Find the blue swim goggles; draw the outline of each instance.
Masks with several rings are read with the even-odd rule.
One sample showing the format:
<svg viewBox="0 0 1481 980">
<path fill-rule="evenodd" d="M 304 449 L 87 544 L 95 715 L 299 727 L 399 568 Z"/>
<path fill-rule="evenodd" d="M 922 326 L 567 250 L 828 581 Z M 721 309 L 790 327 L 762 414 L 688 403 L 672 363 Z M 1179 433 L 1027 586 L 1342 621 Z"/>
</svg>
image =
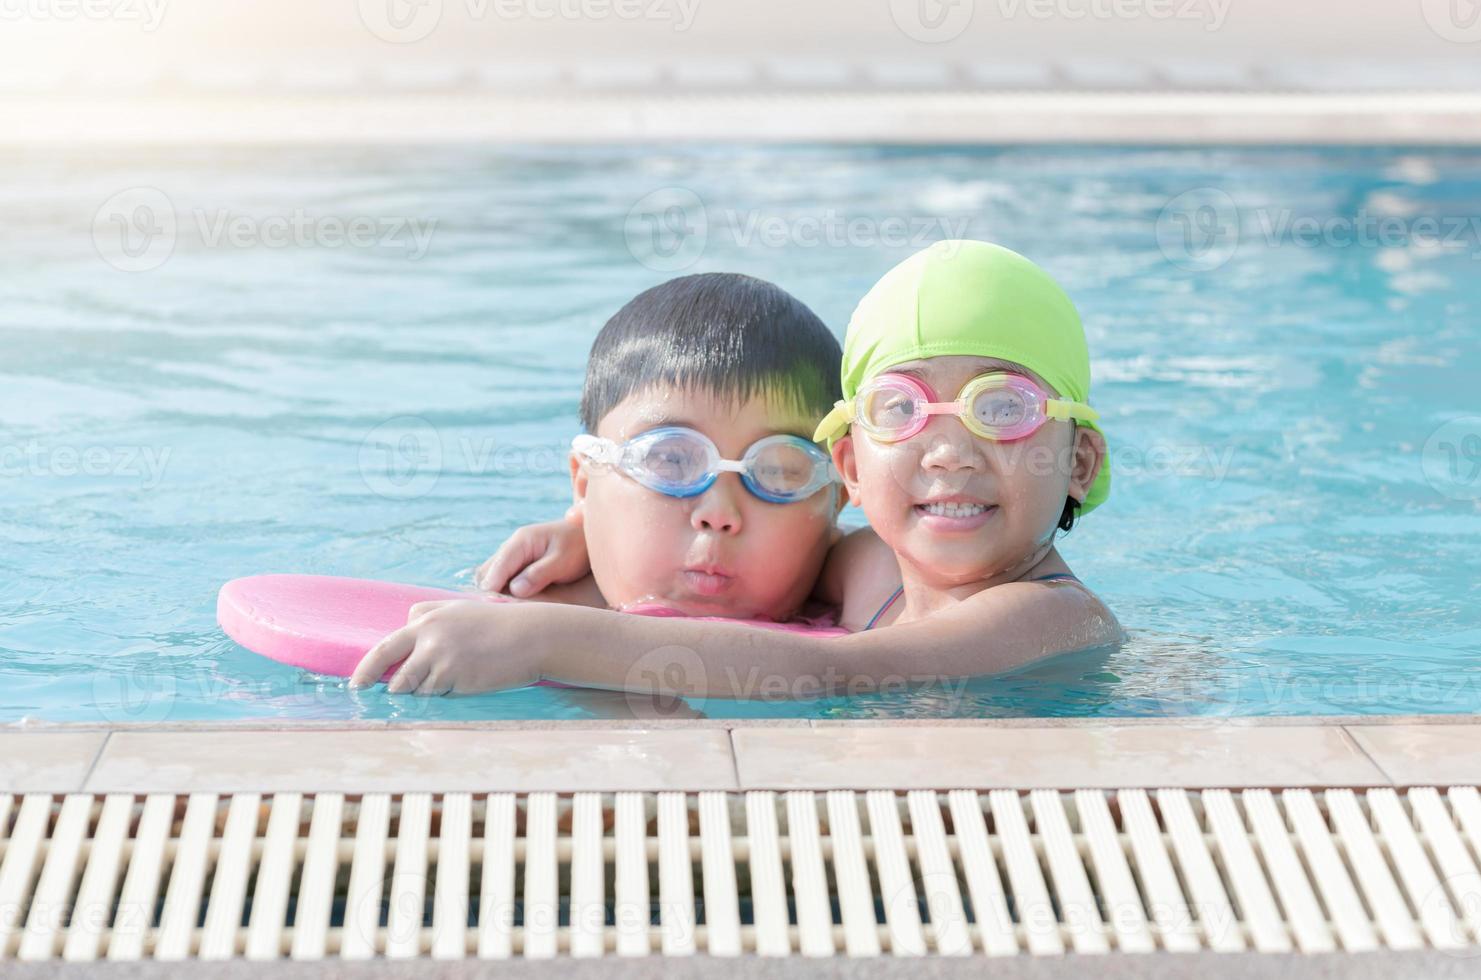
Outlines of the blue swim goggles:
<svg viewBox="0 0 1481 980">
<path fill-rule="evenodd" d="M 760 499 L 774 503 L 791 503 L 806 499 L 835 480 L 830 457 L 814 443 L 797 436 L 782 434 L 765 437 L 750 446 L 740 461 L 723 459 L 714 443 L 704 434 L 690 428 L 674 426 L 651 429 L 622 444 L 588 434 L 577 435 L 572 442 L 573 452 L 590 460 L 615 467 L 646 488 L 680 499 L 700 495 L 710 488 L 722 472 L 736 472 L 748 490 Z"/>
</svg>

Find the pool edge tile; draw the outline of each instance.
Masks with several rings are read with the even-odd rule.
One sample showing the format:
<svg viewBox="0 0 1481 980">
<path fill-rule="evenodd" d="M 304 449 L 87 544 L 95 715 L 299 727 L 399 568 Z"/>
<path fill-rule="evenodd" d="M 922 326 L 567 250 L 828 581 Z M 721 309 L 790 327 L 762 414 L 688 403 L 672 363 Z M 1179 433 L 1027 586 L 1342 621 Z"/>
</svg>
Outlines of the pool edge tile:
<svg viewBox="0 0 1481 980">
<path fill-rule="evenodd" d="M 1465 784 L 1481 784 L 1481 750 L 1477 749 L 1477 728 L 1465 725 L 1425 725 L 1386 726 L 1346 725 L 1347 733 L 1367 754 L 1395 786 L 1443 786 Z"/>
<path fill-rule="evenodd" d="M 1184 788 L 1284 786 L 1336 787 L 1389 785 L 1386 775 L 1340 727 L 1180 728 L 1105 725 L 1094 728 L 1015 728 L 970 730 L 959 728 L 864 729 L 814 728 L 805 731 L 736 729 L 733 733 L 741 789 L 836 788 L 948 788 L 952 787 L 1059 788 L 1179 787 Z"/>
<path fill-rule="evenodd" d="M 594 731 L 424 731 L 139 733 L 114 733 L 83 787 L 88 791 L 222 792 L 525 791 L 735 789 L 735 763 L 726 731 L 666 731 L 625 729 Z"/>
<path fill-rule="evenodd" d="M 67 793 L 83 790 L 89 775 L 110 737 L 107 731 L 91 732 L 0 732 L 0 792 L 11 793 L 42 792 Z"/>
</svg>

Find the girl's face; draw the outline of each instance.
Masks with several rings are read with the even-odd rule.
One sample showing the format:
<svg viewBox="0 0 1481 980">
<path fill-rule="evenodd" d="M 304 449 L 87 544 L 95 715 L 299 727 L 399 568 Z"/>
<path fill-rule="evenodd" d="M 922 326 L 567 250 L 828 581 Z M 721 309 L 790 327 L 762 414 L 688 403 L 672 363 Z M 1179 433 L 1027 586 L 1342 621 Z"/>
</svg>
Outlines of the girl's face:
<svg viewBox="0 0 1481 980">
<path fill-rule="evenodd" d="M 690 498 L 671 497 L 645 487 L 613 467 L 572 458 L 574 499 L 581 512 L 594 579 L 609 605 L 618 609 L 654 603 L 684 614 L 783 620 L 794 615 L 811 593 L 834 534 L 836 512 L 842 507 L 835 483 L 820 490 L 808 499 L 793 503 L 771 503 L 750 493 L 737 473 L 725 472 L 705 492 Z M 703 393 L 658 387 L 632 395 L 616 406 L 600 421 L 595 434 L 621 443 L 659 426 L 685 426 L 706 434 L 726 459 L 740 459 L 755 441 L 781 432 L 810 438 L 816 422 L 761 395 L 736 405 Z"/>
<path fill-rule="evenodd" d="M 1066 420 L 1050 420 L 1029 436 L 1012 442 L 996 442 L 974 435 L 955 416 L 937 415 L 916 435 L 894 444 L 877 443 L 856 427 L 834 445 L 834 460 L 854 504 L 862 508 L 876 532 L 921 579 L 941 589 L 988 580 L 1011 580 L 1029 570 L 1050 548 L 1067 496 L 1083 501 L 1103 461 L 1105 448 L 1101 434 Z M 1053 396 L 1059 395 L 1036 374 L 1010 362 L 973 356 L 944 356 L 908 362 L 889 370 L 914 376 L 935 392 L 938 401 L 951 401 L 968 381 L 990 371 L 1008 371 L 1030 378 Z"/>
</svg>

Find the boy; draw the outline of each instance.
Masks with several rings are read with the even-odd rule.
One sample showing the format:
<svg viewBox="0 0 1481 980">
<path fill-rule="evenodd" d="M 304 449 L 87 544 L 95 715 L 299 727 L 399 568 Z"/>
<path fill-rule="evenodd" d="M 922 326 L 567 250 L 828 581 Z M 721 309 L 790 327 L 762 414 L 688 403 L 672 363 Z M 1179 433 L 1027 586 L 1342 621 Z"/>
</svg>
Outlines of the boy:
<svg viewBox="0 0 1481 980">
<path fill-rule="evenodd" d="M 542 593 L 541 599 L 616 609 L 784 621 L 801 611 L 832 542 L 840 501 L 827 455 L 811 443 L 812 429 L 838 396 L 838 341 L 812 310 L 775 285 L 741 274 L 703 274 L 674 279 L 637 295 L 607 322 L 592 346 L 581 402 L 583 428 L 570 461 L 573 502 L 563 526 L 575 529 L 569 544 L 582 556 L 577 579 Z M 528 530 L 500 553 L 506 563 L 541 532 L 547 525 Z M 506 581 L 488 581 L 498 556 L 480 571 L 480 584 L 499 589 Z"/>
</svg>

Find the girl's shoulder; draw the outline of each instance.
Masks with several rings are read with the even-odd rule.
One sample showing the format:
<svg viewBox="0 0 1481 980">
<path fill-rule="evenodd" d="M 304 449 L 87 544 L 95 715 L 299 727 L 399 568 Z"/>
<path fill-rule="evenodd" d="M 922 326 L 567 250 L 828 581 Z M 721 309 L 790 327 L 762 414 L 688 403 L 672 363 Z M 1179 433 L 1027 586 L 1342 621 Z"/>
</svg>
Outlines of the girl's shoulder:
<svg viewBox="0 0 1481 980">
<path fill-rule="evenodd" d="M 1125 632 L 1107 605 L 1078 579 L 1058 576 L 1047 581 L 1020 580 L 983 589 L 950 607 L 908 625 L 923 647 L 955 652 L 965 666 L 958 668 L 965 674 L 993 673 L 1014 668 L 1054 655 L 1119 644 L 1125 640 Z"/>
<path fill-rule="evenodd" d="M 1021 624 L 1032 630 L 1040 629 L 1063 638 L 1062 651 L 1119 643 L 1125 639 L 1125 632 L 1109 606 L 1087 585 L 1071 572 L 1065 570 L 1042 573 L 1028 579 L 1009 583 L 986 590 L 977 597 L 991 603 L 993 594 L 1004 603 L 1004 608 L 1015 610 L 1018 618 L 1028 620 Z"/>
</svg>

